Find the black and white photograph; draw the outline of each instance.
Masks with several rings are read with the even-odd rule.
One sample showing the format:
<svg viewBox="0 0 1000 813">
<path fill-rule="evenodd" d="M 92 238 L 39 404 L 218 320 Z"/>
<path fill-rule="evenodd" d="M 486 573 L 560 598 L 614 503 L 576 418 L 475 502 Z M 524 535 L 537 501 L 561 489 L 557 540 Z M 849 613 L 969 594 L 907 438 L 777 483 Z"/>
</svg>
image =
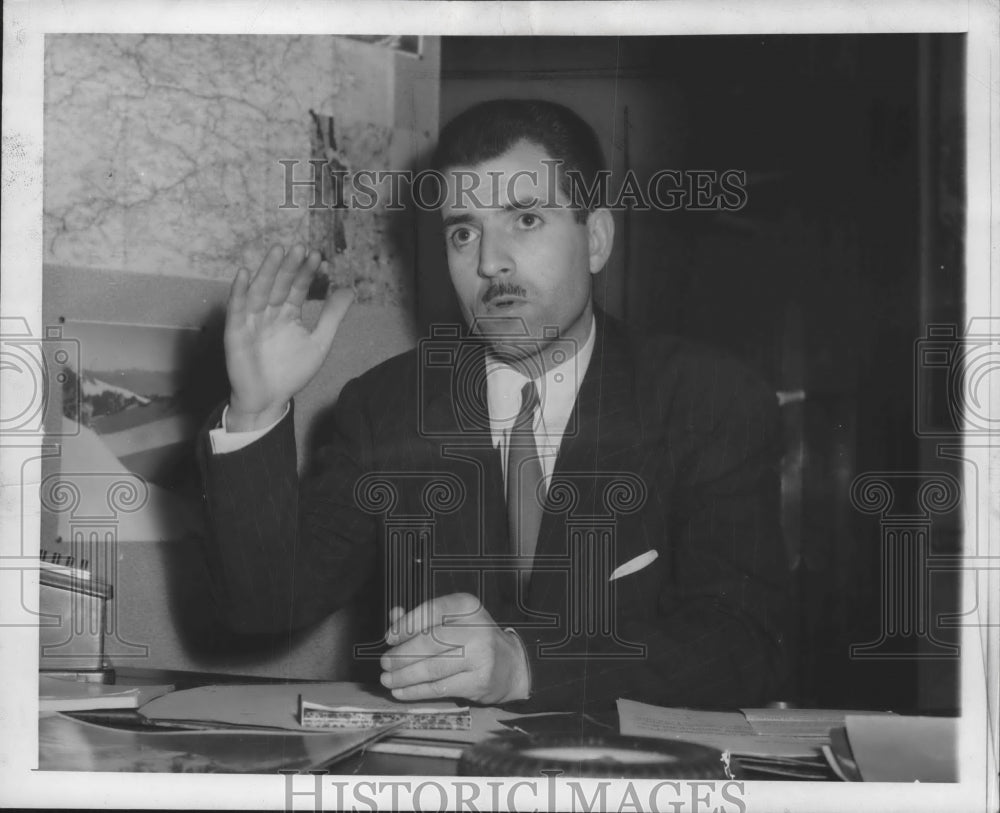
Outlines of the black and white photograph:
<svg viewBox="0 0 1000 813">
<path fill-rule="evenodd" d="M 87 322 L 77 323 L 66 321 L 62 332 L 65 339 L 78 342 L 83 355 L 78 370 L 70 364 L 63 366 L 63 418 L 75 424 L 64 428 L 63 434 L 68 437 L 86 437 L 88 442 L 101 444 L 115 455 L 125 469 L 163 487 L 179 486 L 186 476 L 192 477 L 193 447 L 198 425 L 189 414 L 191 398 L 187 392 L 184 371 L 192 366 L 200 335 L 196 330 Z"/>
<path fill-rule="evenodd" d="M 4 174 L 0 440 L 3 492 L 0 619 L 3 803 L 19 807 L 552 810 L 998 810 L 1000 620 L 996 437 L 1000 429 L 1000 304 L 991 271 L 995 267 L 1000 13 L 995 3 L 597 3 L 333 2 L 204 4 L 4 2 Z"/>
</svg>

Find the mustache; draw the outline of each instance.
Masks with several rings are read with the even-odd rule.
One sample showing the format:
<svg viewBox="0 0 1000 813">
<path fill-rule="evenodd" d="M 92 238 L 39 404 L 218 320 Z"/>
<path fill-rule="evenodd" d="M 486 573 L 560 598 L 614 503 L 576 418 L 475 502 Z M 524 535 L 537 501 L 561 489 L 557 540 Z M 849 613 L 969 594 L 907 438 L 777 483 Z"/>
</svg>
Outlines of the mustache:
<svg viewBox="0 0 1000 813">
<path fill-rule="evenodd" d="M 526 299 L 527 295 L 526 289 L 519 285 L 506 281 L 491 283 L 483 296 L 481 301 L 485 304 L 499 297 L 506 296 L 514 296 Z"/>
</svg>

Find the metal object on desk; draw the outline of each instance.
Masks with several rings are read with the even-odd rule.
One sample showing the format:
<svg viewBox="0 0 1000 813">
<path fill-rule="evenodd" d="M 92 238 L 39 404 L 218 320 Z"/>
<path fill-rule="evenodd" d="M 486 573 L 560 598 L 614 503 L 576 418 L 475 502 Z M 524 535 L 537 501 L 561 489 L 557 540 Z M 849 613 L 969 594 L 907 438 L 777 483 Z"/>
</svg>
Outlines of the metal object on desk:
<svg viewBox="0 0 1000 813">
<path fill-rule="evenodd" d="M 723 761 L 723 755 L 719 750 L 689 742 L 616 735 L 582 735 L 548 734 L 536 735 L 504 734 L 479 743 L 463 752 L 458 765 L 458 775 L 475 776 L 542 776 L 544 771 L 557 770 L 566 776 L 604 778 L 652 778 L 723 779 L 735 776 Z"/>
<path fill-rule="evenodd" d="M 113 591 L 110 585 L 92 576 L 85 561 L 77 562 L 71 559 L 61 562 L 57 556 L 44 551 L 40 562 L 39 613 L 39 667 L 41 672 L 96 682 L 113 682 L 113 671 L 106 662 L 104 654 L 104 634 L 107 616 L 107 603 L 112 597 Z"/>
</svg>

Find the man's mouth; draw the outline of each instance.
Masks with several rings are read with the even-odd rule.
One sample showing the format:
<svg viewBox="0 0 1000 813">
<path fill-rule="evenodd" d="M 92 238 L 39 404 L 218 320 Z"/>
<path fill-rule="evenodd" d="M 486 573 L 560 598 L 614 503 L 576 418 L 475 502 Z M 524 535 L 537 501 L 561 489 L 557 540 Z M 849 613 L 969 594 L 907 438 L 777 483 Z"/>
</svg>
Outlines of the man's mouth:
<svg viewBox="0 0 1000 813">
<path fill-rule="evenodd" d="M 527 291 L 521 286 L 506 282 L 491 284 L 482 297 L 482 302 L 491 309 L 503 310 L 511 308 L 524 303 L 527 298 Z"/>
<path fill-rule="evenodd" d="M 524 298 L 514 297 L 499 297 L 487 303 L 488 307 L 497 310 L 505 310 L 516 306 L 525 302 Z"/>
</svg>

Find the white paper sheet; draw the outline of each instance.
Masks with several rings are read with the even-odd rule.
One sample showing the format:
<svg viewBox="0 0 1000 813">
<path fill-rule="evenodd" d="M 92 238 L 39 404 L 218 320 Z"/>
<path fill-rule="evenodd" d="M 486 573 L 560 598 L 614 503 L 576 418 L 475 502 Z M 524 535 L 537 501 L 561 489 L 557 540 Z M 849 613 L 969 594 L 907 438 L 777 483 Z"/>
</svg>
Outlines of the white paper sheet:
<svg viewBox="0 0 1000 813">
<path fill-rule="evenodd" d="M 848 740 L 860 774 L 865 782 L 958 782 L 957 749 L 959 719 L 949 718 L 894 715 L 883 716 L 849 715 L 845 722 Z"/>
<path fill-rule="evenodd" d="M 620 733 L 624 735 L 655 737 L 693 742 L 737 754 L 815 759 L 820 757 L 819 744 L 811 738 L 806 739 L 774 733 L 758 734 L 742 712 L 710 712 L 686 709 L 666 708 L 623 699 L 618 699 Z"/>
<path fill-rule="evenodd" d="M 196 721 L 300 731 L 299 718 L 299 695 L 315 703 L 335 707 L 348 707 L 392 711 L 417 707 L 425 709 L 456 710 L 460 705 L 449 701 L 406 704 L 380 693 L 380 688 L 349 682 L 305 682 L 282 684 L 245 684 L 209 686 L 174 692 L 144 705 L 139 712 L 150 720 Z M 418 730 L 396 732 L 396 736 L 406 736 L 408 732 L 420 737 L 465 742 L 477 742 L 499 726 L 498 720 L 518 716 L 491 708 L 473 708 L 471 728 L 466 731 L 444 730 L 440 731 Z"/>
</svg>

